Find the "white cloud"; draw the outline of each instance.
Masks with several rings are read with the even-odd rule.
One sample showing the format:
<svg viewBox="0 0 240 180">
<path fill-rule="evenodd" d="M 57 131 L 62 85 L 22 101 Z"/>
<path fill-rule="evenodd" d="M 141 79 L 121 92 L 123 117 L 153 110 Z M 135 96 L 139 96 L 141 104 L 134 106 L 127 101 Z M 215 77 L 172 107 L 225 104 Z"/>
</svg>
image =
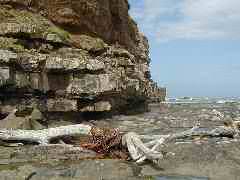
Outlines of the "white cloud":
<svg viewBox="0 0 240 180">
<path fill-rule="evenodd" d="M 177 39 L 240 39 L 240 0 L 140 0 L 142 4 L 135 7 L 133 2 L 131 12 L 134 17 L 142 24 L 142 28 L 147 34 L 156 38 L 161 41 L 167 41 Z"/>
</svg>

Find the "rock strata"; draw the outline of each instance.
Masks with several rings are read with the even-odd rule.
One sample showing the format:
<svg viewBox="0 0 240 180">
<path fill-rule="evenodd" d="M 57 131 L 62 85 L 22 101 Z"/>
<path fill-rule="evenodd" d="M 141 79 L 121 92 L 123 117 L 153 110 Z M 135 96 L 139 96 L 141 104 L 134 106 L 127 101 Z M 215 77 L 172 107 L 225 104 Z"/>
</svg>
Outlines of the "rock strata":
<svg viewBox="0 0 240 180">
<path fill-rule="evenodd" d="M 150 61 L 148 53 L 148 43 L 146 37 L 138 31 L 137 25 L 131 18 L 128 13 L 129 5 L 126 0 L 79 0 L 32 0 L 28 1 L 18 0 L 0 0 L 0 108 L 3 114 L 3 109 L 9 108 L 14 109 L 20 104 L 28 105 L 38 108 L 42 112 L 124 112 L 130 108 L 140 106 L 145 106 L 149 98 L 156 97 L 163 101 L 165 96 L 165 92 L 157 87 L 155 83 L 151 80 L 149 66 Z"/>
</svg>

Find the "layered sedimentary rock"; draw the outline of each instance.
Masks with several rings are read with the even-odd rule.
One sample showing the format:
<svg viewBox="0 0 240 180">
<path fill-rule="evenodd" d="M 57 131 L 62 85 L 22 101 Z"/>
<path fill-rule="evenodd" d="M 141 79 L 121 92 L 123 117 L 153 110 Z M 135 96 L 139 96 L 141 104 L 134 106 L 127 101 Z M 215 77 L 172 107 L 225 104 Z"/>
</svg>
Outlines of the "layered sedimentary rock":
<svg viewBox="0 0 240 180">
<path fill-rule="evenodd" d="M 0 103 L 2 114 L 22 104 L 36 107 L 43 112 L 120 112 L 146 103 L 149 97 L 165 97 L 164 93 L 156 87 L 150 76 L 149 66 L 148 45 L 147 39 L 139 32 L 137 26 L 128 14 L 129 6 L 127 0 L 26 0 L 0 0 Z"/>
</svg>

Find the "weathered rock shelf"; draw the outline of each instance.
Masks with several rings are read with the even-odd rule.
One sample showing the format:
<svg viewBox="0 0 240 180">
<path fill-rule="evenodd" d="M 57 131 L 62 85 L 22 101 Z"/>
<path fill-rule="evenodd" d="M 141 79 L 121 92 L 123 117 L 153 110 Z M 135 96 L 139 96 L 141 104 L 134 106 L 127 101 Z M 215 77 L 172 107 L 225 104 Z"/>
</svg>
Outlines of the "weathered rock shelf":
<svg viewBox="0 0 240 180">
<path fill-rule="evenodd" d="M 163 157 L 156 166 L 146 161 L 141 165 L 137 165 L 132 161 L 112 159 L 97 159 L 97 154 L 93 151 L 84 149 L 77 146 L 71 146 L 64 144 L 53 144 L 59 143 L 58 138 L 49 145 L 32 145 L 22 141 L 25 145 L 16 147 L 6 147 L 9 143 L 13 145 L 12 142 L 1 143 L 3 147 L 0 148 L 0 168 L 1 176 L 8 180 L 12 178 L 26 179 L 26 177 L 32 177 L 32 179 L 39 179 L 43 178 L 54 179 L 94 179 L 98 180 L 100 176 L 105 179 L 115 179 L 119 180 L 124 179 L 159 179 L 163 178 L 184 180 L 187 179 L 211 179 L 215 180 L 238 179 L 239 175 L 239 138 L 233 136 L 239 132 L 234 129 L 234 124 L 239 126 L 239 103 L 231 104 L 156 104 L 151 106 L 151 112 L 129 116 L 120 115 L 110 119 L 105 119 L 88 122 L 84 127 L 94 126 L 118 128 L 126 134 L 129 132 L 136 132 L 141 135 L 140 139 L 145 138 L 144 144 L 153 145 L 156 143 L 150 140 L 159 140 L 159 138 L 170 138 L 155 150 L 161 152 Z M 39 113 L 35 109 L 29 120 L 31 123 L 35 119 L 39 119 Z M 198 122 L 199 129 L 187 131 Z M 47 132 L 48 130 L 43 131 L 20 131 L 23 132 Z M 68 140 L 63 138 L 64 142 Z M 135 143 L 135 140 L 131 141 Z"/>
</svg>

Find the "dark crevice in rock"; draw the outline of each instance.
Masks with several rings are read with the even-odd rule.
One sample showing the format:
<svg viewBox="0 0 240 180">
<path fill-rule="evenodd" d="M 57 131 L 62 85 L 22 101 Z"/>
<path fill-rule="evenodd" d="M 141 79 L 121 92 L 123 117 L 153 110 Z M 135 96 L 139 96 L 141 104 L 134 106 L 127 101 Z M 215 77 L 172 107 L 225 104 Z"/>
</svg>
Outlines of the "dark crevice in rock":
<svg viewBox="0 0 240 180">
<path fill-rule="evenodd" d="M 19 32 L 17 33 L 7 33 L 3 36 L 2 34 L 1 37 L 13 38 L 20 39 L 30 40 L 31 38 L 30 34 L 29 33 Z"/>
<path fill-rule="evenodd" d="M 105 111 L 107 112 L 83 112 L 82 114 L 82 118 L 87 121 L 94 120 L 98 120 L 102 119 L 111 118 L 113 115 L 114 114 L 109 112 Z"/>
<path fill-rule="evenodd" d="M 25 180 L 31 180 L 33 177 L 34 176 L 38 173 L 37 172 L 33 172 L 31 173 L 27 176 Z"/>
<path fill-rule="evenodd" d="M 6 2 L 2 1 L 0 3 L 3 7 L 3 8 L 12 9 L 12 8 L 20 10 L 30 10 L 27 6 L 26 2 L 28 1 L 24 2 L 25 1 L 20 2 L 8 1 L 9 2 L 5 1 Z"/>
<path fill-rule="evenodd" d="M 91 57 L 94 58 L 95 58 L 102 55 L 103 54 L 107 51 L 107 49 L 103 49 L 98 51 L 90 50 L 88 51 Z"/>
<path fill-rule="evenodd" d="M 83 76 L 87 74 L 94 75 L 104 74 L 107 73 L 103 70 L 105 69 L 95 70 L 82 69 L 80 70 L 72 70 L 56 69 L 51 69 L 50 73 L 49 71 L 48 74 L 48 75 L 52 76 L 56 75 L 60 75 L 61 76 L 63 74 L 72 74 L 77 73 L 79 77 L 80 76 L 82 75 Z"/>
<path fill-rule="evenodd" d="M 1 120 L 5 119 L 8 115 L 8 113 L 0 112 L 0 120 Z"/>
</svg>

